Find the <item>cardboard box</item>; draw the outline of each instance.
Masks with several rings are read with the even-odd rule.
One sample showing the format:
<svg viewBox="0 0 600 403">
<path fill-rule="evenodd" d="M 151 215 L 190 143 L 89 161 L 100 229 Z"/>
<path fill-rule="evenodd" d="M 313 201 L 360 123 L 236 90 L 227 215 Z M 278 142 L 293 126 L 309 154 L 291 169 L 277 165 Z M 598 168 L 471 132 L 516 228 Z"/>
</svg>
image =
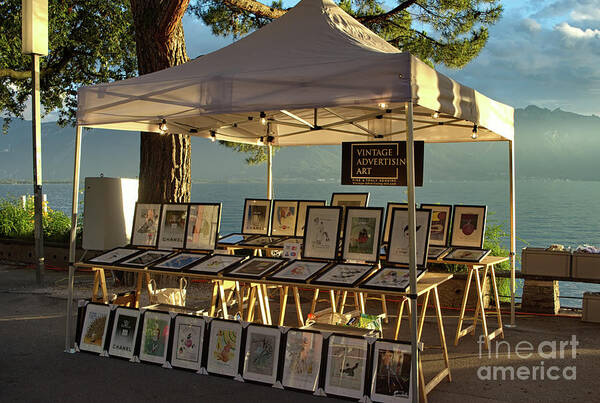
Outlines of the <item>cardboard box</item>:
<svg viewBox="0 0 600 403">
<path fill-rule="evenodd" d="M 580 253 L 573 253 L 572 264 L 572 277 L 576 279 L 595 280 L 600 280 L 600 254 Z"/>
<path fill-rule="evenodd" d="M 589 322 L 600 323 L 600 293 L 596 292 L 584 292 L 583 298 L 582 321 Z"/>
<path fill-rule="evenodd" d="M 571 274 L 571 253 L 567 251 L 548 251 L 542 248 L 528 248 L 522 249 L 522 263 L 521 270 L 523 274 L 529 275 L 542 276 L 552 278 L 568 278 Z"/>
</svg>

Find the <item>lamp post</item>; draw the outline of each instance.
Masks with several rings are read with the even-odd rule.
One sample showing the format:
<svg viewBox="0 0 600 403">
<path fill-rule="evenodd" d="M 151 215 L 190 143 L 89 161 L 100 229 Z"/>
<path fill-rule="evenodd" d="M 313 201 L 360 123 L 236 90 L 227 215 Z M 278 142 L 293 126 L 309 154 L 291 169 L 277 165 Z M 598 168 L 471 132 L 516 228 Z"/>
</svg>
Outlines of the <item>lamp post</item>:
<svg viewBox="0 0 600 403">
<path fill-rule="evenodd" d="M 44 252 L 42 219 L 43 203 L 42 196 L 41 135 L 40 96 L 40 71 L 39 62 L 40 56 L 48 55 L 48 0 L 22 0 L 22 53 L 32 55 L 32 127 L 33 161 L 34 203 L 34 221 L 35 253 L 37 266 L 36 275 L 36 280 L 39 285 L 43 282 L 44 270 Z"/>
</svg>

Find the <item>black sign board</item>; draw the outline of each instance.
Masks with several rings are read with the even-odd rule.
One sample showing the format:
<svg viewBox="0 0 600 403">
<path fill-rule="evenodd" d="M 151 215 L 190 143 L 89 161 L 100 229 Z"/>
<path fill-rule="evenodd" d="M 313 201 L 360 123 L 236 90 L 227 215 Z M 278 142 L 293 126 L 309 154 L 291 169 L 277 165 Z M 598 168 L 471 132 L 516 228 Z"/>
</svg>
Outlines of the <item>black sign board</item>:
<svg viewBox="0 0 600 403">
<path fill-rule="evenodd" d="M 406 155 L 406 142 L 402 141 L 382 142 L 342 142 L 342 166 L 341 185 L 403 186 L 407 186 Z M 414 146 L 415 186 L 423 186 L 424 141 L 415 141 Z"/>
</svg>

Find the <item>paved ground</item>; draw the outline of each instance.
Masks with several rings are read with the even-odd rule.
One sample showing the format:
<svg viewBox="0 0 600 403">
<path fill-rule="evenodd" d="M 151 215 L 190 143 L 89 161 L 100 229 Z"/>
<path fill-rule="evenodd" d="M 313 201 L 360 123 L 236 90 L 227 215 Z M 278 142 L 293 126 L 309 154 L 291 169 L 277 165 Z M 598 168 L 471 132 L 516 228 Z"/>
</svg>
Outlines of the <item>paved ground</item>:
<svg viewBox="0 0 600 403">
<path fill-rule="evenodd" d="M 0 355 L 3 364 L 0 368 L 0 395 L 2 401 L 132 401 L 137 400 L 160 401 L 208 400 L 212 402 L 313 401 L 333 401 L 304 394 L 247 384 L 212 376 L 205 376 L 143 364 L 136 364 L 112 358 L 102 358 L 87 354 L 64 354 L 65 307 L 64 291 L 66 272 L 48 272 L 45 287 L 34 287 L 35 275 L 31 269 L 0 264 Z M 452 343 L 457 322 L 456 311 L 444 310 L 444 324 L 451 356 L 452 382 L 443 381 L 429 396 L 431 401 L 449 402 L 534 401 L 597 401 L 600 350 L 599 325 L 580 322 L 580 318 L 532 316 L 519 316 L 516 329 L 506 329 L 506 343 L 493 343 L 490 356 L 485 350 L 480 351 L 475 338 L 464 337 L 456 348 Z M 436 350 L 426 349 L 423 359 L 427 379 L 443 364 Z M 427 317 L 424 332 L 424 343 L 433 345 L 438 339 L 435 317 Z M 90 276 L 84 274 L 77 277 L 80 291 L 90 288 Z M 575 334 L 578 344 L 574 359 L 570 342 Z M 294 320 L 293 304 L 289 304 L 288 321 Z M 560 358 L 560 341 L 564 344 L 564 357 Z M 403 329 L 403 338 L 408 339 L 408 326 Z M 556 343 L 556 358 L 551 354 Z M 516 355 L 517 347 L 523 359 Z M 528 347 L 534 350 L 529 356 Z M 514 370 L 514 380 L 509 379 Z M 390 310 L 396 307 L 390 302 Z"/>
</svg>

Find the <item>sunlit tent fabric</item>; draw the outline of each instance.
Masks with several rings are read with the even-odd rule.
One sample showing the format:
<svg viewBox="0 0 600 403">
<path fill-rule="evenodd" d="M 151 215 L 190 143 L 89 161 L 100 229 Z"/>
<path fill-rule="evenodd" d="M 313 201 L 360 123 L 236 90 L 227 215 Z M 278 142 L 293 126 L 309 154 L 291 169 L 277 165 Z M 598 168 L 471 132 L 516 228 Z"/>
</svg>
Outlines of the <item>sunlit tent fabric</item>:
<svg viewBox="0 0 600 403">
<path fill-rule="evenodd" d="M 330 0 L 304 0 L 283 16 L 259 30 L 224 48 L 175 67 L 128 80 L 79 88 L 77 121 L 79 126 L 157 132 L 162 118 L 167 121 L 169 132 L 184 133 L 205 137 L 214 135 L 219 139 L 255 144 L 261 136 L 272 135 L 276 145 L 313 145 L 338 144 L 344 141 L 363 141 L 381 136 L 388 141 L 405 139 L 404 103 L 412 100 L 415 108 L 415 139 L 430 142 L 453 142 L 472 141 L 472 125 L 478 125 L 477 141 L 496 140 L 512 140 L 514 135 L 513 108 L 495 101 L 439 73 L 409 53 L 399 51 L 351 17 Z"/>
</svg>

